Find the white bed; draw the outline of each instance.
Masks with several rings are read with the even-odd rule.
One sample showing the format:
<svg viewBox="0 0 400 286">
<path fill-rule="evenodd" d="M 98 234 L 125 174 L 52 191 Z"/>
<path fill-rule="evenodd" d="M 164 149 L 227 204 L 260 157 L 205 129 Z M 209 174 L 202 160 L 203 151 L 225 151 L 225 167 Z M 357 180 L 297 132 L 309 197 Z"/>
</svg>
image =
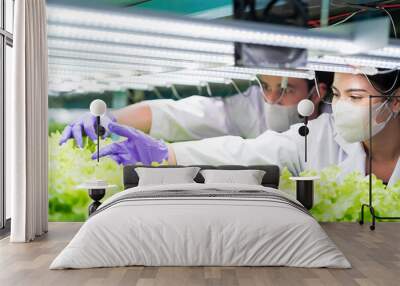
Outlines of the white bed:
<svg viewBox="0 0 400 286">
<path fill-rule="evenodd" d="M 87 220 L 73 239 L 51 264 L 50 269 L 108 267 L 135 265 L 156 266 L 279 266 L 350 268 L 350 264 L 314 218 L 294 200 L 290 200 L 281 192 L 275 189 L 261 186 L 232 184 L 203 184 L 193 183 L 171 185 L 134 187 L 117 194 L 105 201 L 94 215 Z M 223 196 L 213 195 L 217 192 L 238 195 Z M 164 196 L 165 192 L 175 192 L 174 196 Z M 192 196 L 189 194 L 198 192 L 202 196 Z M 261 196 L 253 196 L 253 191 Z M 160 197 L 153 195 L 159 193 Z"/>
</svg>

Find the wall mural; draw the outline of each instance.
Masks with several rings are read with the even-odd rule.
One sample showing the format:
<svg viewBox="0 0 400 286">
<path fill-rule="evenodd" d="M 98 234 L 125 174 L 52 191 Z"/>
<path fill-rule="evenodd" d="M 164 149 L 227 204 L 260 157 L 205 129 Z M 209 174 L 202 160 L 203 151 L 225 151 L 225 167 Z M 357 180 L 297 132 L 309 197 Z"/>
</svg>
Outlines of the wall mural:
<svg viewBox="0 0 400 286">
<path fill-rule="evenodd" d="M 231 148 L 232 141 L 245 151 L 234 163 L 245 165 L 255 163 L 260 164 L 260 160 L 251 157 L 258 156 L 264 161 L 265 156 L 281 165 L 280 189 L 290 195 L 295 197 L 296 183 L 289 179 L 292 175 L 305 176 L 320 176 L 315 182 L 314 195 L 314 203 L 311 213 L 320 221 L 358 221 L 361 203 L 368 203 L 369 178 L 359 169 L 366 166 L 366 159 L 351 157 L 334 164 L 322 156 L 345 156 L 329 149 L 331 142 L 323 141 L 326 136 L 321 129 L 312 127 L 326 117 L 339 116 L 336 109 L 341 96 L 328 94 L 332 99 L 318 103 L 325 108 L 333 103 L 333 114 L 320 108 L 321 112 L 314 121 L 310 121 L 309 143 L 315 150 L 309 149 L 309 161 L 304 163 L 302 137 L 298 137 L 298 166 L 290 159 L 291 143 L 279 133 L 289 128 L 293 120 L 304 120 L 281 112 L 287 120 L 282 128 L 282 120 L 275 125 L 271 124 L 268 131 L 254 129 L 243 137 L 254 138 L 247 141 L 238 134 L 241 126 L 236 125 L 236 129 L 219 129 L 217 118 L 208 118 L 204 117 L 204 124 L 194 115 L 199 114 L 199 103 L 211 108 L 210 102 L 217 108 L 223 102 L 233 108 L 237 108 L 236 99 L 239 95 L 232 92 L 231 96 L 217 97 L 209 97 L 189 96 L 182 100 L 162 99 L 155 100 L 151 92 L 136 92 L 130 91 L 125 93 L 82 94 L 56 97 L 51 97 L 49 103 L 50 118 L 49 127 L 49 213 L 51 221 L 84 221 L 87 217 L 87 207 L 91 202 L 86 190 L 76 188 L 81 183 L 94 178 L 101 178 L 117 187 L 107 193 L 107 197 L 123 190 L 122 176 L 123 165 L 136 162 L 145 157 L 145 164 L 165 164 L 166 160 L 160 160 L 154 154 L 154 146 L 147 142 L 168 142 L 177 152 L 179 164 L 179 151 L 182 146 L 191 152 L 198 151 L 197 155 L 189 155 L 183 159 L 195 164 L 212 164 L 217 160 L 225 160 L 223 156 L 231 156 L 223 153 Z M 88 114 L 89 102 L 95 98 L 103 98 L 112 109 L 112 113 L 124 121 L 121 106 L 152 106 L 154 124 L 159 130 L 147 130 L 151 136 L 143 135 L 148 141 L 141 147 L 139 140 L 137 145 L 150 155 L 141 158 L 133 151 L 122 160 L 112 156 L 103 156 L 98 164 L 93 158 L 96 148 L 95 143 L 83 132 L 82 142 L 78 142 L 75 135 L 71 133 L 65 139 L 66 130 Z M 399 163 L 393 158 L 393 165 L 385 174 L 380 173 L 378 178 L 374 176 L 372 182 L 376 213 L 381 216 L 400 216 L 400 198 Z M 395 98 L 385 100 L 377 99 L 375 118 L 380 130 L 375 129 L 374 139 L 388 128 L 398 128 L 398 103 Z M 270 96 L 268 82 L 282 84 L 282 78 L 263 76 L 261 86 L 246 87 L 238 100 L 258 98 L 265 102 Z M 364 76 L 337 74 L 333 83 L 333 92 L 338 93 L 355 82 L 371 90 Z M 359 141 L 369 142 L 366 137 L 355 132 L 346 133 L 346 128 L 335 127 L 342 138 L 338 141 L 345 139 L 356 143 L 344 146 L 355 148 L 363 146 Z M 101 141 L 101 149 L 112 144 L 127 142 L 126 137 L 113 134 Z M 288 78 L 286 84 L 290 87 L 293 94 L 300 91 L 293 86 L 301 81 L 306 84 L 306 80 Z M 369 101 L 360 95 L 340 95 L 351 101 Z M 262 140 L 267 140 L 260 150 L 254 153 L 252 147 L 257 145 L 245 145 Z M 237 111 L 234 115 L 237 123 L 246 122 L 244 112 Z M 299 123 L 282 134 L 296 133 L 293 138 L 297 138 Z M 227 132 L 237 137 L 217 136 L 219 132 Z M 256 122 L 265 122 L 267 117 L 272 122 L 273 118 L 257 115 L 261 118 Z M 211 156 L 207 159 L 206 152 L 215 153 L 215 159 Z M 246 109 L 242 100 L 239 109 Z M 193 116 L 193 124 L 188 123 L 189 117 Z M 282 115 L 275 113 L 276 118 L 283 119 Z M 156 114 L 156 109 L 161 107 L 163 111 Z M 278 132 L 269 130 L 275 128 L 283 129 Z M 174 138 L 184 143 L 174 143 Z M 356 118 L 352 117 L 349 122 L 355 122 Z M 309 90 L 316 92 L 311 84 Z M 162 138 L 167 141 L 159 141 L 155 138 Z M 287 93 L 279 98 L 289 97 Z M 188 117 L 178 119 L 183 114 Z M 375 147 L 378 152 L 383 147 Z M 370 78 L 378 82 L 379 78 Z M 136 103 L 149 98 L 140 104 Z M 353 131 L 358 127 L 351 126 Z M 209 134 L 209 140 L 204 134 Z M 319 169 L 314 166 L 324 166 Z M 340 124 L 338 119 L 335 124 Z"/>
<path fill-rule="evenodd" d="M 49 216 L 51 221 L 82 221 L 86 219 L 91 201 L 86 190 L 77 186 L 87 181 L 100 178 L 117 187 L 107 191 L 106 197 L 123 190 L 122 174 L 124 165 L 134 164 L 225 165 L 279 165 L 281 173 L 280 189 L 291 196 L 296 196 L 296 183 L 290 177 L 320 177 L 314 181 L 314 200 L 311 212 L 319 221 L 355 221 L 359 218 L 361 204 L 367 203 L 370 183 L 368 174 L 372 173 L 373 200 L 376 212 L 379 216 L 400 216 L 400 71 L 375 69 L 354 69 L 350 62 L 343 66 L 352 73 L 330 73 L 296 69 L 279 74 L 273 69 L 273 75 L 255 75 L 254 66 L 265 68 L 303 67 L 307 60 L 305 50 L 277 46 L 253 45 L 196 39 L 167 33 L 161 37 L 144 24 L 131 24 L 125 13 L 138 7 L 199 16 L 208 11 L 229 7 L 228 13 L 218 17 L 232 16 L 242 19 L 247 18 L 239 6 L 231 10 L 231 1 L 195 1 L 197 5 L 188 2 L 183 6 L 182 1 L 153 1 L 121 6 L 122 1 L 100 1 L 103 5 L 113 3 L 112 10 L 87 11 L 76 5 L 82 1 L 51 0 L 54 4 L 73 5 L 48 7 L 49 66 Z M 100 161 L 96 161 L 96 118 L 88 112 L 90 103 L 97 98 L 102 99 L 109 109 L 100 122 L 109 131 L 100 144 Z M 124 21 L 120 21 L 116 8 L 124 10 Z M 297 54 L 296 61 L 290 62 L 285 56 Z M 99 1 L 88 1 L 94 9 Z M 287 15 L 280 15 L 280 25 Z M 368 164 L 371 157 L 373 166 L 371 171 Z M 313 24 L 302 21 L 302 26 Z M 105 12 L 108 16 L 103 23 Z"/>
</svg>

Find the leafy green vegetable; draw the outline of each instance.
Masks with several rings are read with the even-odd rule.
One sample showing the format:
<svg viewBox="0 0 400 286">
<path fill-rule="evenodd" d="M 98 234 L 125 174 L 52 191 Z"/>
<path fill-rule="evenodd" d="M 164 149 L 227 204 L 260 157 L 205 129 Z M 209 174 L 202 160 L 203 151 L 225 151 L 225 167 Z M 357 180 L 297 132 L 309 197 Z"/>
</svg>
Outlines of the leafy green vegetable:
<svg viewBox="0 0 400 286">
<path fill-rule="evenodd" d="M 332 166 L 324 169 L 320 172 L 312 171 L 305 171 L 300 176 L 312 176 L 319 175 L 321 179 L 314 182 L 314 205 L 311 211 L 312 215 L 319 221 L 359 221 L 361 205 L 368 202 L 369 184 L 369 178 L 357 172 L 353 172 L 346 175 L 341 179 L 339 178 L 340 172 L 340 168 L 336 166 Z M 396 183 L 393 187 L 387 188 L 382 181 L 373 176 L 372 184 L 373 192 L 373 204 L 376 214 L 380 216 L 400 216 L 400 181 Z M 295 182 L 289 180 L 290 172 L 285 168 L 281 174 L 280 189 L 292 196 L 295 197 Z M 369 220 L 370 216 L 368 209 L 365 212 L 365 218 Z"/>
<path fill-rule="evenodd" d="M 122 173 L 122 168 L 109 158 L 105 158 L 101 159 L 99 164 L 90 158 L 92 154 L 96 149 L 96 145 L 85 137 L 85 147 L 81 149 L 77 147 L 73 140 L 69 140 L 63 146 L 59 146 L 60 132 L 50 134 L 48 141 L 49 147 L 49 221 L 82 221 L 87 218 L 88 206 L 91 202 L 86 190 L 78 190 L 76 186 L 89 180 L 100 179 L 107 181 L 107 183 L 117 185 L 117 188 L 107 190 L 106 197 L 123 190 Z M 101 140 L 101 146 L 112 143 L 111 139 Z"/>
<path fill-rule="evenodd" d="M 52 133 L 56 133 L 57 131 L 62 132 L 67 124 L 58 122 L 53 120 L 49 120 L 48 125 L 48 134 L 51 135 Z"/>
<path fill-rule="evenodd" d="M 49 136 L 49 220 L 54 221 L 84 221 L 87 217 L 87 208 L 91 201 L 86 190 L 77 190 L 76 187 L 83 182 L 96 178 L 105 180 L 110 184 L 117 184 L 118 188 L 107 191 L 107 197 L 123 189 L 122 174 L 122 168 L 109 158 L 102 158 L 99 165 L 91 159 L 91 155 L 96 149 L 95 144 L 86 138 L 84 149 L 78 148 L 72 139 L 60 147 L 58 143 L 61 134 L 57 131 Z M 338 180 L 340 173 L 339 167 L 334 166 L 325 169 L 320 172 L 312 171 L 303 172 L 301 176 L 320 175 L 320 180 L 316 181 L 314 187 L 315 193 L 314 206 L 311 212 L 318 221 L 357 221 L 359 217 L 361 204 L 368 202 L 369 179 L 357 172 L 347 174 L 342 180 Z M 400 216 L 400 180 L 391 188 L 386 188 L 382 181 L 373 177 L 373 202 L 377 214 L 383 216 Z M 288 170 L 284 169 L 281 174 L 280 189 L 295 197 L 295 182 L 288 179 L 292 176 Z M 109 138 L 100 142 L 102 146 L 109 144 L 113 141 Z M 366 218 L 369 219 L 369 214 L 366 210 Z"/>
</svg>

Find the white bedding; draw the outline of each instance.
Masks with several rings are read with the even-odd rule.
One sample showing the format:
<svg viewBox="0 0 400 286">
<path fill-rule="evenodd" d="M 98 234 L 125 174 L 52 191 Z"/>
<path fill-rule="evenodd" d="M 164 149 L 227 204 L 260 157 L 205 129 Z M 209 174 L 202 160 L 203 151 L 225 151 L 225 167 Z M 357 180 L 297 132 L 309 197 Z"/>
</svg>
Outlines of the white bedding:
<svg viewBox="0 0 400 286">
<path fill-rule="evenodd" d="M 49 269 L 106 267 L 134 265 L 157 266 L 203 266 L 207 265 L 222 266 L 281 266 L 349 268 L 350 264 L 341 252 L 330 239 L 315 219 L 306 213 L 291 205 L 261 198 L 241 198 L 183 197 L 128 200 L 112 204 L 121 197 L 141 191 L 192 190 L 203 191 L 208 188 L 213 188 L 219 191 L 262 190 L 284 195 L 277 190 L 260 186 L 219 184 L 182 184 L 178 185 L 152 186 L 136 187 L 117 194 L 105 201 L 100 208 L 105 208 L 87 220 L 69 244 L 56 258 Z"/>
</svg>

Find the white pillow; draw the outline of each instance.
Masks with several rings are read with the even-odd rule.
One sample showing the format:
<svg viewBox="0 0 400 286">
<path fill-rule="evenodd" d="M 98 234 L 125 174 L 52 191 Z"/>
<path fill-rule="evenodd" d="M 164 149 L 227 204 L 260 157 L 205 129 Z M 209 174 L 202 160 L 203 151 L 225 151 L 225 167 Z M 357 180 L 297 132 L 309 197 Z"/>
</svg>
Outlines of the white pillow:
<svg viewBox="0 0 400 286">
<path fill-rule="evenodd" d="M 229 183 L 240 184 L 257 185 L 261 185 L 264 176 L 266 172 L 261 170 L 225 170 L 211 169 L 207 169 L 200 172 L 205 180 L 205 184 L 210 183 Z"/>
<path fill-rule="evenodd" d="M 194 179 L 201 168 L 197 167 L 193 167 L 173 168 L 151 168 L 139 167 L 134 169 L 138 175 L 139 179 L 138 185 L 140 186 L 157 185 L 174 184 L 195 183 Z"/>
</svg>

